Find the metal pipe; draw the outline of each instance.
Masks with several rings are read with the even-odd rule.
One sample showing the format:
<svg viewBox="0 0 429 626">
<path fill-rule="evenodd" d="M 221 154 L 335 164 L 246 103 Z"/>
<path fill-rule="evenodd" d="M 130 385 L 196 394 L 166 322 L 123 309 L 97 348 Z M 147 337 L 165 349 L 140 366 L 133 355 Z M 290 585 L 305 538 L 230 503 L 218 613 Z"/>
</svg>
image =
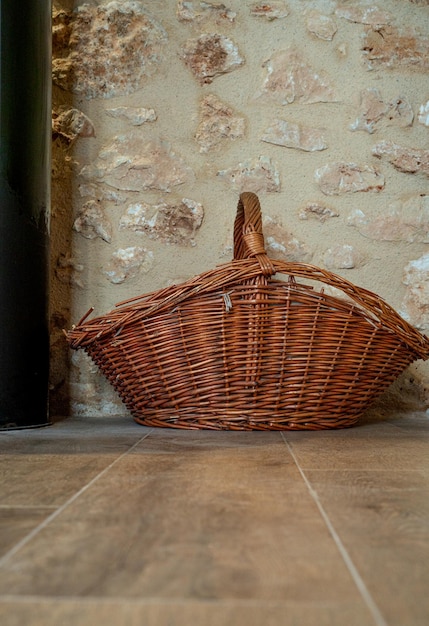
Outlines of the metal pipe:
<svg viewBox="0 0 429 626">
<path fill-rule="evenodd" d="M 49 333 L 48 316 L 49 286 L 48 281 L 50 178 L 51 99 L 51 3 L 46 0 L 0 0 L 0 49 L 1 53 L 0 76 L 0 310 L 0 429 L 41 426 L 48 423 Z"/>
</svg>

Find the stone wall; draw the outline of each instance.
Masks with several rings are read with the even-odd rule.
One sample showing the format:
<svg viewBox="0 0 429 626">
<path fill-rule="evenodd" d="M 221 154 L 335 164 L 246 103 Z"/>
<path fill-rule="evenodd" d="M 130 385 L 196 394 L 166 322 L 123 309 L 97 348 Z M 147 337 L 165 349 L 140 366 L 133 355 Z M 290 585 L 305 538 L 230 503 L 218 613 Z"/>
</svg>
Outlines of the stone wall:
<svg viewBox="0 0 429 626">
<path fill-rule="evenodd" d="M 231 258 L 232 228 L 239 191 L 257 191 L 263 208 L 268 251 L 279 259 L 309 262 L 325 267 L 381 295 L 419 329 L 429 332 L 429 81 L 429 3 L 424 0 L 381 0 L 376 6 L 372 1 L 296 0 L 263 2 L 228 0 L 224 3 L 177 0 L 113 0 L 109 2 L 54 0 L 53 67 L 54 98 L 53 135 L 52 280 L 52 412 L 95 414 L 124 412 L 121 403 L 82 352 L 70 354 L 61 332 L 94 305 L 96 314 L 106 313 L 119 301 L 181 281 Z M 408 370 L 407 381 L 418 380 L 417 390 L 424 394 L 429 384 L 429 368 L 421 362 Z"/>
</svg>

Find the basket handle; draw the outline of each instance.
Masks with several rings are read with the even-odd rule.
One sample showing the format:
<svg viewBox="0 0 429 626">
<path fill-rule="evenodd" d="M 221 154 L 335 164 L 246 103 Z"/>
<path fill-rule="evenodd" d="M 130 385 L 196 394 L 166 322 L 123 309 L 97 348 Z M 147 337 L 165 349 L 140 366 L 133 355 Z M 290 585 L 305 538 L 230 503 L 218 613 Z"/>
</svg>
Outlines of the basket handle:
<svg viewBox="0 0 429 626">
<path fill-rule="evenodd" d="M 309 264 L 273 260 L 268 257 L 264 245 L 264 239 L 262 225 L 262 214 L 259 200 L 257 194 L 250 192 L 242 192 L 239 198 L 234 228 L 234 261 L 252 258 L 256 258 L 261 266 L 263 265 L 269 273 L 262 272 L 267 276 L 272 276 L 277 272 L 321 282 L 336 288 L 345 293 L 348 297 L 378 318 L 388 317 L 395 328 L 402 327 L 402 318 L 375 294 L 362 288 L 331 272 Z M 409 325 L 406 323 L 407 331 Z"/>
<path fill-rule="evenodd" d="M 406 321 L 389 305 L 381 298 L 372 292 L 357 286 L 338 275 L 309 264 L 277 261 L 269 258 L 265 250 L 260 203 L 257 194 L 250 192 L 244 192 L 240 194 L 234 228 L 234 260 L 240 260 L 253 257 L 257 259 L 264 275 L 268 277 L 273 275 L 277 272 L 309 279 L 317 281 L 339 289 L 375 319 L 384 324 L 397 334 L 411 347 L 424 358 L 428 358 L 429 350 L 429 340 Z"/>
<path fill-rule="evenodd" d="M 234 226 L 234 260 L 250 258 L 254 258 L 259 262 L 261 269 L 263 275 L 267 277 L 274 275 L 276 271 L 270 258 L 269 258 L 265 249 L 263 232 L 262 227 L 262 218 L 260 204 L 257 195 L 251 192 L 244 192 L 240 194 Z"/>
</svg>

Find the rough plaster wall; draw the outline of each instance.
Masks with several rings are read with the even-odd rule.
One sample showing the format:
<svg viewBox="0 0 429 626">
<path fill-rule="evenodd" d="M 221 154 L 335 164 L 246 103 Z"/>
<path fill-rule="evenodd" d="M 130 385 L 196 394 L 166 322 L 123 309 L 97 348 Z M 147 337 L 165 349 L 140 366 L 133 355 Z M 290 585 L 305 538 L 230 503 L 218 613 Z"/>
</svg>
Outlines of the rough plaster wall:
<svg viewBox="0 0 429 626">
<path fill-rule="evenodd" d="M 227 0 L 225 4 L 169 0 L 90 2 L 54 1 L 54 61 L 52 265 L 52 413 L 119 413 L 125 409 L 82 351 L 70 355 L 60 330 L 76 321 L 93 305 L 97 315 L 109 311 L 116 302 L 178 282 L 231 259 L 232 229 L 239 190 L 255 190 L 261 199 L 269 253 L 280 258 L 308 262 L 327 268 L 379 294 L 422 330 L 429 331 L 429 79 L 429 5 L 425 0 L 382 0 L 378 3 L 332 0 L 258 2 Z M 404 385 L 422 392 L 429 386 L 429 367 L 420 363 L 409 370 Z"/>
</svg>

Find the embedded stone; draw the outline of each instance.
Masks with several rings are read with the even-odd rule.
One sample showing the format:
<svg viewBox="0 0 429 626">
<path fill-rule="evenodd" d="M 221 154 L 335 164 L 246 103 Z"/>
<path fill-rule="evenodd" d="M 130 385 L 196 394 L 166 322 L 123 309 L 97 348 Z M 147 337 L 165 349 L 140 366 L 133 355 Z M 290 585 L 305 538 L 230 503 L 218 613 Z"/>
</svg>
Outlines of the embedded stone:
<svg viewBox="0 0 429 626">
<path fill-rule="evenodd" d="M 358 265 L 361 260 L 361 256 L 352 245 L 346 244 L 340 244 L 326 250 L 324 257 L 324 264 L 329 269 L 352 269 Z"/>
<path fill-rule="evenodd" d="M 429 127 L 429 101 L 419 107 L 418 120 L 418 122 L 428 127 Z"/>
<path fill-rule="evenodd" d="M 334 298 L 345 301 L 351 304 L 354 304 L 354 300 L 343 291 L 341 289 L 328 285 L 324 284 L 317 290 L 321 293 Z"/>
<path fill-rule="evenodd" d="M 405 96 L 401 96 L 390 102 L 385 102 L 377 89 L 373 88 L 369 88 L 360 92 L 360 101 L 358 117 L 350 127 L 352 131 L 363 130 L 371 134 L 377 130 L 382 122 L 386 125 L 396 125 L 402 127 L 412 126 L 414 115 L 412 108 L 408 100 Z"/>
<path fill-rule="evenodd" d="M 362 49 L 366 57 L 369 68 L 382 67 L 390 68 L 405 67 L 426 72 L 429 68 L 429 39 L 421 36 L 413 29 L 409 29 L 405 31 L 401 31 L 392 26 L 384 26 L 377 28 L 372 28 L 368 29 L 363 40 Z"/>
<path fill-rule="evenodd" d="M 253 4 L 250 8 L 250 14 L 255 17 L 262 17 L 270 21 L 277 19 L 281 19 L 287 17 L 289 13 L 288 8 L 285 2 L 279 1 L 274 1 L 268 2 L 257 2 Z"/>
<path fill-rule="evenodd" d="M 101 373 L 97 366 L 94 362 L 84 350 L 72 351 L 69 367 L 71 376 L 68 384 L 70 396 L 70 407 L 74 415 L 81 415 L 87 417 L 97 417 L 109 415 L 117 415 L 123 412 L 123 404 L 112 387 Z"/>
<path fill-rule="evenodd" d="M 386 118 L 389 124 L 405 127 L 411 126 L 414 118 L 414 113 L 410 103 L 406 96 L 402 95 L 390 102 Z"/>
<path fill-rule="evenodd" d="M 340 6 L 336 9 L 335 14 L 340 17 L 352 22 L 375 26 L 390 24 L 393 18 L 389 12 L 379 9 L 377 6 L 357 5 L 353 3 L 354 6 L 344 5 L 345 6 Z"/>
<path fill-rule="evenodd" d="M 228 22 L 233 23 L 235 20 L 237 14 L 229 9 L 222 3 L 215 4 L 207 2 L 197 2 L 185 0 L 178 0 L 176 14 L 179 21 L 186 22 L 194 22 L 198 25 L 214 19 L 216 23 Z"/>
<path fill-rule="evenodd" d="M 306 17 L 306 26 L 308 31 L 320 39 L 328 41 L 332 41 L 338 29 L 335 20 L 330 16 L 322 14 L 315 10 L 311 10 Z"/>
<path fill-rule="evenodd" d="M 404 318 L 419 329 L 425 331 L 429 328 L 429 253 L 428 253 L 415 260 L 411 261 L 404 267 L 403 282 L 407 287 L 400 311 Z"/>
<path fill-rule="evenodd" d="M 104 273 L 111 283 L 116 284 L 120 284 L 127 280 L 132 278 L 141 272 L 146 273 L 151 269 L 153 262 L 153 253 L 143 248 L 136 246 L 134 247 L 122 248 L 113 253 L 110 261 L 104 269 Z"/>
<path fill-rule="evenodd" d="M 111 188 L 105 187 L 92 183 L 86 184 L 80 184 L 78 187 L 79 192 L 81 197 L 90 197 L 100 201 L 104 201 L 113 202 L 115 205 L 122 204 L 126 201 L 127 195 Z"/>
<path fill-rule="evenodd" d="M 374 191 L 378 192 L 384 188 L 385 183 L 383 175 L 374 168 L 366 165 L 361 166 L 355 163 L 339 162 L 332 162 L 316 170 L 315 175 L 315 179 L 324 195 L 338 195 L 351 192 L 368 191 Z"/>
<path fill-rule="evenodd" d="M 147 122 L 152 122 L 156 121 L 157 117 L 155 110 L 152 108 L 146 108 L 128 107 L 123 106 L 105 110 L 106 114 L 110 116 L 110 117 L 123 119 L 129 122 L 134 126 L 139 126 Z"/>
<path fill-rule="evenodd" d="M 323 223 L 328 219 L 334 217 L 338 217 L 339 213 L 328 207 L 319 203 L 314 202 L 312 203 L 308 203 L 300 212 L 298 216 L 300 220 L 315 219 Z"/>
<path fill-rule="evenodd" d="M 72 19 L 72 13 L 62 9 L 58 9 L 54 5 L 52 13 L 52 46 L 53 52 L 60 52 L 67 48 L 70 36 L 71 28 L 70 23 Z"/>
<path fill-rule="evenodd" d="M 90 98 L 119 96 L 132 93 L 141 87 L 143 79 L 150 74 L 161 59 L 162 49 L 167 41 L 167 34 L 163 27 L 146 12 L 142 4 L 134 0 L 113 0 L 107 3 L 98 5 L 82 4 L 72 12 L 60 11 L 55 12 L 53 18 L 54 37 L 53 42 L 53 80 L 59 87 Z"/>
<path fill-rule="evenodd" d="M 241 56 L 237 47 L 232 40 L 220 34 L 215 33 L 203 34 L 196 39 L 189 39 L 182 48 L 182 57 L 185 63 L 195 77 L 199 80 L 201 84 L 208 84 L 212 82 L 214 78 L 237 69 L 245 62 L 242 56 Z"/>
<path fill-rule="evenodd" d="M 112 226 L 99 202 L 91 200 L 84 204 L 73 224 L 73 229 L 87 239 L 94 239 L 98 237 L 109 243 L 112 241 Z"/>
<path fill-rule="evenodd" d="M 91 417 L 96 417 L 115 416 L 121 414 L 124 410 L 123 404 L 115 392 L 106 379 L 99 381 L 97 375 L 97 383 L 82 383 L 70 382 L 68 383 L 70 398 L 68 402 L 71 413 L 76 416 Z"/>
<path fill-rule="evenodd" d="M 104 147 L 93 164 L 84 167 L 81 172 L 81 177 L 90 182 L 102 182 L 117 189 L 128 191 L 142 191 L 151 189 L 169 192 L 172 187 L 194 180 L 193 172 L 180 157 L 175 154 L 168 142 L 154 140 L 147 142 L 143 136 L 133 133 L 114 137 L 111 143 Z"/>
<path fill-rule="evenodd" d="M 57 85 L 63 89 L 67 91 L 75 91 L 75 81 L 73 69 L 73 61 L 68 58 L 58 58 L 52 57 L 52 77 L 53 83 Z"/>
<path fill-rule="evenodd" d="M 320 151 L 326 149 L 327 145 L 321 129 L 313 128 L 278 119 L 270 127 L 266 129 L 265 134 L 261 137 L 262 141 L 290 148 L 299 149 L 305 151 Z"/>
<path fill-rule="evenodd" d="M 280 191 L 280 178 L 278 170 L 269 158 L 265 156 L 261 156 L 257 158 L 247 160 L 234 167 L 225 170 L 219 171 L 217 175 L 224 178 L 240 191 L 250 191 L 255 193 L 262 192 L 276 192 Z"/>
<path fill-rule="evenodd" d="M 129 206 L 126 212 L 121 218 L 119 228 L 131 230 L 135 232 L 147 234 L 152 239 L 158 239 L 168 244 L 195 245 L 194 237 L 201 225 L 204 217 L 204 210 L 201 204 L 184 197 L 181 202 L 174 204 L 161 203 L 157 205 L 151 205 L 144 203 L 133 204 Z"/>
<path fill-rule="evenodd" d="M 80 288 L 84 288 L 84 284 L 82 278 L 82 273 L 85 267 L 73 257 L 69 255 L 61 253 L 56 261 L 54 273 L 57 279 L 63 284 L 76 286 Z"/>
<path fill-rule="evenodd" d="M 429 150 L 413 148 L 409 148 L 402 146 L 390 141 L 382 141 L 374 146 L 372 150 L 373 155 L 380 158 L 385 157 L 398 171 L 406 173 L 423 173 L 429 177 Z"/>
<path fill-rule="evenodd" d="M 59 111 L 53 111 L 52 127 L 53 133 L 64 139 L 69 143 L 73 143 L 78 137 L 95 137 L 95 132 L 94 127 L 92 122 L 84 113 L 77 109 L 73 108 L 60 108 Z"/>
<path fill-rule="evenodd" d="M 354 210 L 350 215 L 347 221 L 349 225 L 353 226 L 364 236 L 374 240 L 385 241 L 405 241 L 409 243 L 429 243 L 429 195 L 417 194 L 403 200 L 399 200 L 391 204 L 386 211 L 376 217 L 369 217 L 359 209 Z"/>
<path fill-rule="evenodd" d="M 272 57 L 263 64 L 266 74 L 260 95 L 268 97 L 284 105 L 294 102 L 308 103 L 323 102 L 332 102 L 336 100 L 332 83 L 326 72 L 322 70 L 318 71 L 309 65 L 298 50 L 292 48 L 285 50 L 281 50 L 274 53 Z"/>
<path fill-rule="evenodd" d="M 310 262 L 312 254 L 306 245 L 298 240 L 293 234 L 287 231 L 277 219 L 266 216 L 263 221 L 263 226 L 265 242 L 265 247 L 267 252 L 271 258 L 278 260 L 293 262 Z"/>
<path fill-rule="evenodd" d="M 205 153 L 213 149 L 218 149 L 225 139 L 234 140 L 244 136 L 245 130 L 245 118 L 234 115 L 234 110 L 220 100 L 215 95 L 211 94 L 205 97 L 201 104 L 201 120 L 198 126 L 195 138 L 200 147 L 200 152 Z"/>
</svg>

